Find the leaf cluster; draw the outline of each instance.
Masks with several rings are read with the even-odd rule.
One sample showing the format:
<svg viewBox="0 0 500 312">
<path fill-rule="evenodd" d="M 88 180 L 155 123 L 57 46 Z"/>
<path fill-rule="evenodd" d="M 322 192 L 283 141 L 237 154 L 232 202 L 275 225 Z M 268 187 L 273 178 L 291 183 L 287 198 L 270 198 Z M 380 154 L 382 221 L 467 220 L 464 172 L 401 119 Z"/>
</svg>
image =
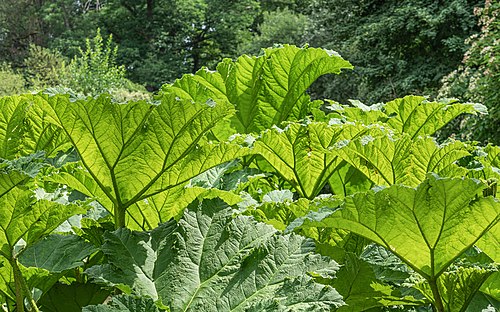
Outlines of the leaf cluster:
<svg viewBox="0 0 500 312">
<path fill-rule="evenodd" d="M 420 96 L 409 96 L 372 107 L 353 100 L 350 106 L 330 101 L 312 101 L 306 90 L 318 77 L 353 67 L 333 51 L 287 45 L 268 49 L 261 56 L 222 60 L 215 71 L 201 70 L 164 86 L 153 101 L 115 102 L 109 94 L 86 98 L 68 94 L 41 94 L 0 98 L 0 158 L 0 298 L 6 311 L 388 311 L 401 307 L 407 310 L 465 311 L 471 307 L 498 307 L 498 245 L 500 213 L 496 183 L 499 177 L 500 148 L 453 141 L 438 145 L 432 135 L 460 114 L 485 114 L 481 105 L 429 101 Z"/>
</svg>

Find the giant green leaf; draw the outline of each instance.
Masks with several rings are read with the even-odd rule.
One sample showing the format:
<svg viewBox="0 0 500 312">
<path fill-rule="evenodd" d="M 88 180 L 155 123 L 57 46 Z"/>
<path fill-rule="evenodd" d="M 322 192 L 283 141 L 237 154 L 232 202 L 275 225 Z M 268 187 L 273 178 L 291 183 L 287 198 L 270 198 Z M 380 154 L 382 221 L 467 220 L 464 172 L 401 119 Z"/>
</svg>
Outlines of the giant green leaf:
<svg viewBox="0 0 500 312">
<path fill-rule="evenodd" d="M 202 188 L 203 187 L 192 187 L 184 183 L 170 188 L 164 191 L 136 202 L 127 208 L 127 213 L 126 226 L 131 229 L 138 230 L 151 230 L 160 224 L 174 218 L 179 218 L 184 208 L 195 199 L 198 197 L 207 197 L 214 196 L 218 190 Z M 45 178 L 46 180 L 69 186 L 80 191 L 85 195 L 96 199 L 105 207 L 112 207 L 113 204 L 99 186 L 90 174 L 80 168 L 75 168 L 74 164 L 69 164 L 61 169 L 60 173 Z M 234 204 L 239 201 L 239 195 L 221 191 L 217 194 L 225 199 L 230 198 L 229 202 Z"/>
<path fill-rule="evenodd" d="M 26 117 L 22 141 L 22 145 L 21 155 L 26 155 L 43 150 L 47 157 L 55 156 L 58 151 L 66 151 L 71 145 L 69 140 L 63 130 L 49 121 L 49 117 L 46 111 L 43 110 L 43 105 L 47 100 L 47 96 L 43 95 L 33 95 Z"/>
<path fill-rule="evenodd" d="M 416 186 L 425 179 L 426 174 L 430 172 L 449 177 L 461 177 L 467 173 L 467 169 L 460 167 L 456 164 L 457 160 L 469 154 L 467 147 L 464 143 L 454 140 L 439 146 L 432 137 L 421 137 L 414 139 L 407 135 L 396 136 L 388 134 L 375 137 L 369 136 L 364 136 L 358 139 L 352 140 L 338 151 L 342 158 L 352 166 L 360 171 L 377 185 L 391 185 L 400 183 L 409 186 Z"/>
<path fill-rule="evenodd" d="M 66 96 L 57 96 L 48 99 L 45 107 L 54 122 L 64 130 L 79 154 L 83 165 L 88 173 L 65 179 L 69 186 L 86 194 L 93 190 L 92 196 L 100 198 L 104 193 L 106 197 L 99 201 L 115 215 L 117 226 L 123 226 L 125 222 L 124 217 L 126 209 L 140 201 L 185 183 L 194 176 L 219 164 L 246 154 L 248 150 L 236 144 L 225 143 L 215 144 L 204 140 L 206 133 L 234 111 L 230 103 L 222 102 L 215 104 L 212 100 L 204 104 L 181 99 L 172 93 L 161 97 L 159 106 L 142 102 L 132 102 L 125 104 L 112 103 L 108 96 L 72 102 Z M 80 180 L 75 183 L 69 183 L 75 179 Z"/>
<path fill-rule="evenodd" d="M 420 96 L 407 96 L 403 98 L 394 100 L 385 104 L 383 109 L 390 118 L 386 123 L 398 131 L 408 134 L 413 140 L 419 136 L 425 136 L 432 135 L 438 130 L 444 126 L 449 122 L 461 114 L 466 113 L 473 114 L 486 113 L 486 107 L 478 104 L 463 104 L 455 102 L 431 102 Z"/>
<path fill-rule="evenodd" d="M 178 222 L 172 220 L 149 232 L 132 232 L 125 228 L 105 235 L 105 243 L 102 248 L 109 260 L 109 264 L 93 267 L 86 271 L 90 277 L 97 281 L 116 286 L 126 292 L 142 296 L 148 296 L 164 304 L 174 311 L 262 311 L 266 310 L 287 311 L 328 311 L 342 304 L 341 296 L 331 287 L 316 284 L 304 274 L 312 271 L 331 277 L 339 267 L 336 263 L 314 253 L 314 242 L 296 235 L 283 235 L 270 226 L 253 221 L 250 217 L 243 216 L 233 217 L 233 211 L 219 199 L 193 203 Z"/>
<path fill-rule="evenodd" d="M 380 190 L 357 194 L 347 197 L 341 209 L 318 213 L 295 223 L 290 227 L 329 227 L 346 229 L 368 238 L 393 252 L 416 271 L 428 279 L 436 280 L 454 260 L 478 241 L 483 235 L 500 221 L 500 203 L 491 197 L 476 197 L 485 186 L 478 181 L 470 179 L 444 179 L 430 174 L 427 179 L 415 188 L 396 185 Z"/>
<path fill-rule="evenodd" d="M 304 124 L 298 123 L 290 123 L 283 130 L 277 127 L 264 131 L 255 143 L 255 152 L 263 156 L 281 177 L 290 183 L 302 197 L 311 199 L 317 196 L 330 177 L 342 160 L 338 156 L 336 146 L 348 140 L 354 140 L 359 137 L 363 137 L 369 134 L 382 133 L 378 127 L 366 127 L 362 125 L 348 124 L 340 124 L 320 122 L 309 122 Z"/>
<path fill-rule="evenodd" d="M 227 59 L 220 63 L 214 73 L 204 69 L 200 70 L 196 75 L 187 75 L 177 81 L 172 85 L 164 86 L 162 90 L 166 93 L 174 93 L 198 101 L 204 101 L 210 98 L 227 100 L 233 104 L 237 110 L 231 121 L 232 133 L 256 133 L 269 128 L 273 125 L 278 125 L 285 120 L 299 120 L 306 116 L 313 104 L 306 92 L 307 88 L 318 78 L 322 75 L 332 73 L 340 73 L 341 69 L 349 69 L 353 67 L 333 51 L 315 48 L 300 48 L 293 46 L 286 45 L 282 47 L 265 49 L 264 55 L 258 57 L 242 56 L 235 61 Z M 227 129 L 218 128 L 218 133 L 227 132 Z"/>
<path fill-rule="evenodd" d="M 0 98 L 0 145 L 1 143 L 0 152 L 0 158 L 9 159 L 15 158 L 19 152 L 19 143 L 22 136 L 23 124 L 28 104 L 26 98 L 19 96 L 14 96 L 10 97 L 4 97 Z"/>
</svg>

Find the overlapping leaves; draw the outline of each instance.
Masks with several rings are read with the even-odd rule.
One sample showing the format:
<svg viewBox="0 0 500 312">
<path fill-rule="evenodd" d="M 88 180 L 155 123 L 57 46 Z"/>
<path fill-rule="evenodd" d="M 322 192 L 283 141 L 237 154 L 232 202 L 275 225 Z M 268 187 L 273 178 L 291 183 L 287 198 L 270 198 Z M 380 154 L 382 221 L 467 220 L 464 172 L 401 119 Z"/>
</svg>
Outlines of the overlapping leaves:
<svg viewBox="0 0 500 312">
<path fill-rule="evenodd" d="M 65 205 L 44 200 L 36 200 L 34 192 L 13 188 L 0 197 L 0 254 L 9 259 L 11 259 L 15 244 L 22 238 L 28 245 L 32 244 L 43 236 L 48 234 L 72 215 L 85 212 L 85 209 L 80 206 L 74 205 Z"/>
<path fill-rule="evenodd" d="M 464 104 L 453 101 L 435 102 L 427 101 L 424 97 L 418 96 L 405 96 L 404 98 L 400 98 L 386 103 L 369 106 L 363 104 L 358 101 L 351 101 L 353 107 L 336 104 L 329 106 L 330 110 L 343 116 L 352 121 L 358 121 L 368 124 L 375 122 L 383 122 L 399 133 L 405 133 L 414 139 L 420 136 L 429 136 L 433 134 L 459 115 L 464 114 L 486 114 L 486 107 L 479 104 Z"/>
<path fill-rule="evenodd" d="M 284 129 L 276 128 L 264 131 L 255 143 L 255 151 L 264 157 L 280 176 L 291 184 L 301 196 L 311 199 L 317 196 L 330 177 L 337 169 L 342 160 L 337 151 L 338 146 L 347 141 L 366 136 L 370 134 L 379 135 L 384 132 L 378 127 L 369 127 L 353 124 L 330 124 L 322 122 L 311 122 L 306 124 L 296 123 L 290 123 Z"/>
<path fill-rule="evenodd" d="M 347 197 L 341 209 L 323 212 L 302 220 L 302 227 L 330 227 L 347 229 L 368 238 L 392 251 L 416 271 L 426 278 L 435 279 L 460 255 L 474 244 L 500 221 L 500 203 L 491 197 L 477 198 L 484 186 L 476 180 L 466 179 L 442 179 L 430 174 L 416 189 L 397 185 L 377 191 L 371 191 Z M 294 227 L 301 223 L 297 222 Z"/>
<path fill-rule="evenodd" d="M 404 134 L 398 137 L 391 135 L 384 135 L 376 137 L 364 137 L 351 141 L 337 152 L 352 166 L 360 171 L 377 185 L 385 185 L 402 184 L 410 186 L 416 186 L 424 180 L 427 173 L 431 172 L 448 177 L 458 177 L 466 175 L 467 169 L 457 165 L 456 161 L 469 154 L 465 144 L 458 141 L 453 141 L 440 145 L 431 137 L 421 137 L 413 139 L 408 135 Z"/>
<path fill-rule="evenodd" d="M 48 122 L 46 115 L 41 108 L 41 102 L 45 101 L 44 96 L 34 95 L 22 95 L 18 96 L 4 97 L 0 98 L 0 158 L 12 160 L 20 156 L 25 156 L 40 151 L 44 151 L 47 156 L 52 156 L 58 151 L 69 147 L 69 143 L 60 129 L 56 126 Z"/>
<path fill-rule="evenodd" d="M 126 292 L 153 298 L 167 306 L 173 311 L 259 311 L 267 310 L 280 311 L 327 311 L 342 304 L 341 298 L 336 291 L 329 287 L 316 284 L 305 273 L 313 271 L 326 276 L 332 276 L 338 268 L 335 262 L 313 253 L 314 245 L 310 240 L 293 235 L 284 236 L 268 225 L 257 223 L 249 217 L 242 216 L 233 218 L 231 209 L 219 199 L 193 203 L 179 222 L 171 221 L 150 232 L 133 232 L 123 229 L 107 234 L 102 250 L 108 257 L 110 264 L 91 268 L 86 272 L 95 280 L 118 287 Z"/>
</svg>

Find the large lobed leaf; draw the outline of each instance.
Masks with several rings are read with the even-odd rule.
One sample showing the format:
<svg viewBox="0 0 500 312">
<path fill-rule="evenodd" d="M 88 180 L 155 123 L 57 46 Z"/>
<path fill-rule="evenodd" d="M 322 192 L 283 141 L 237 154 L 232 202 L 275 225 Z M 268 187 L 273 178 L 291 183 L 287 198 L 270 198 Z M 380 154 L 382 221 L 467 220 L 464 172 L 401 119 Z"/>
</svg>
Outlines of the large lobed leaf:
<svg viewBox="0 0 500 312">
<path fill-rule="evenodd" d="M 313 105 L 306 90 L 316 79 L 325 74 L 340 73 L 341 69 L 352 69 L 351 64 L 332 51 L 315 48 L 300 48 L 293 46 L 286 45 L 278 48 L 271 48 L 264 50 L 264 55 L 258 57 L 242 56 L 235 61 L 226 59 L 217 66 L 217 71 L 211 72 L 203 68 L 194 75 L 186 75 L 172 85 L 164 86 L 162 90 L 166 93 L 174 93 L 198 101 L 206 101 L 208 98 L 226 100 L 232 103 L 236 109 L 236 113 L 232 118 L 230 124 L 231 130 L 219 128 L 216 131 L 220 139 L 234 133 L 257 133 L 287 120 L 298 120 L 304 118 Z"/>
<path fill-rule="evenodd" d="M 130 102 L 126 104 L 113 103 L 108 96 L 72 102 L 65 96 L 50 97 L 43 107 L 51 116 L 53 122 L 61 127 L 69 138 L 80 156 L 85 170 L 75 175 L 66 175 L 53 179 L 80 191 L 87 195 L 95 197 L 110 211 L 117 207 L 122 211 L 138 202 L 167 190 L 181 185 L 200 173 L 219 164 L 246 154 L 248 150 L 236 144 L 225 143 L 213 144 L 204 140 L 205 134 L 217 124 L 233 112 L 232 106 L 224 102 L 195 103 L 189 100 L 183 100 L 171 94 L 162 96 L 160 105 L 155 105 L 144 102 Z"/>
<path fill-rule="evenodd" d="M 331 277 L 339 267 L 336 263 L 314 253 L 315 247 L 313 241 L 294 235 L 282 235 L 270 226 L 256 222 L 245 216 L 233 217 L 231 209 L 219 199 L 192 203 L 178 223 L 173 220 L 150 232 L 132 232 L 124 228 L 106 235 L 102 250 L 109 259 L 110 264 L 90 268 L 87 272 L 94 280 L 118 287 L 126 292 L 151 297 L 174 311 L 261 311 L 265 310 L 308 311 L 327 311 L 343 304 L 341 298 L 332 287 L 315 284 L 305 273 L 314 271 Z"/>
<path fill-rule="evenodd" d="M 455 271 L 449 272 L 445 272 L 438 280 L 437 284 L 446 312 L 461 312 L 466 311 L 471 302 L 473 297 L 485 281 L 492 273 L 492 271 L 474 267 L 470 268 L 461 267 Z M 421 282 L 414 286 L 434 304 L 435 300 L 432 290 L 427 282 Z"/>
<path fill-rule="evenodd" d="M 478 104 L 463 104 L 451 101 L 439 102 L 431 102 L 420 96 L 406 96 L 406 97 L 386 103 L 383 109 L 389 118 L 387 122 L 392 128 L 400 132 L 410 135 L 413 139 L 419 136 L 425 136 L 432 135 L 452 120 L 458 116 L 465 113 L 471 114 L 486 113 L 486 107 Z"/>
<path fill-rule="evenodd" d="M 341 209 L 325 211 L 296 222 L 290 227 L 329 227 L 346 229 L 368 238 L 393 252 L 420 274 L 429 279 L 435 280 L 456 258 L 473 245 L 500 221 L 500 203 L 492 197 L 476 197 L 485 186 L 478 181 L 470 179 L 443 179 L 430 174 L 427 179 L 415 188 L 396 185 L 377 191 L 371 191 L 347 197 Z"/>
<path fill-rule="evenodd" d="M 42 237 L 48 234 L 71 216 L 79 213 L 83 213 L 87 210 L 81 206 L 72 204 L 68 205 L 61 204 L 45 200 L 36 200 L 34 192 L 22 190 L 18 188 L 14 188 L 0 197 L 0 254 L 10 260 L 15 246 L 20 239 L 24 239 L 28 246 L 34 243 Z"/>
<path fill-rule="evenodd" d="M 83 265 L 82 260 L 89 256 L 97 250 L 94 245 L 90 244 L 80 237 L 75 235 L 63 235 L 53 234 L 37 242 L 23 251 L 19 258 L 20 263 L 27 267 L 35 267 L 42 268 L 50 272 L 54 272 L 56 273 L 75 268 Z"/>
</svg>

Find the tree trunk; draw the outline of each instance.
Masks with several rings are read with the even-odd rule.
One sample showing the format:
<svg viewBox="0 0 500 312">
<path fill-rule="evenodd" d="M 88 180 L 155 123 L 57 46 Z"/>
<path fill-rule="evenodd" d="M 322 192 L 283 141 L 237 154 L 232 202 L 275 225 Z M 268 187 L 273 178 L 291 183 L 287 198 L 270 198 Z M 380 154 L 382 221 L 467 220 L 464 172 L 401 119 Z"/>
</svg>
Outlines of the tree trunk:
<svg viewBox="0 0 500 312">
<path fill-rule="evenodd" d="M 149 22 L 150 22 L 154 19 L 153 18 L 154 0 L 147 0 L 146 15 Z"/>
</svg>

